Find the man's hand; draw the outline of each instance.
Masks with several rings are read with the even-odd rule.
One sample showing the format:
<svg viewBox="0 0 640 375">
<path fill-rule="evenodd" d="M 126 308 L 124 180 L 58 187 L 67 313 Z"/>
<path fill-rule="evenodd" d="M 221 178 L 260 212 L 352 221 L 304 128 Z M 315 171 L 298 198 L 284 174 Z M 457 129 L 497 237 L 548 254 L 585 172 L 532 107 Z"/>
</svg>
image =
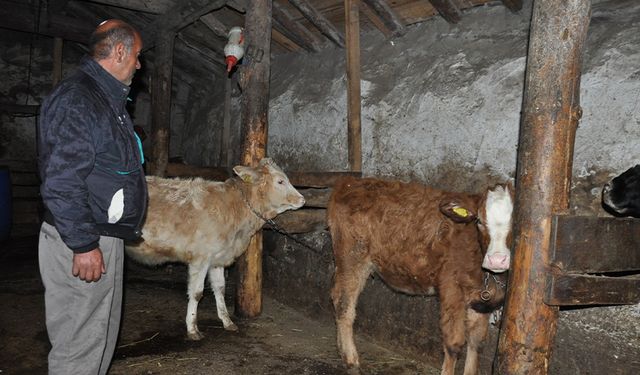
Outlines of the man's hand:
<svg viewBox="0 0 640 375">
<path fill-rule="evenodd" d="M 100 280 L 102 274 L 106 272 L 101 251 L 99 247 L 89 251 L 90 252 L 74 254 L 73 259 L 73 263 L 72 274 L 87 282 L 92 282 Z"/>
</svg>

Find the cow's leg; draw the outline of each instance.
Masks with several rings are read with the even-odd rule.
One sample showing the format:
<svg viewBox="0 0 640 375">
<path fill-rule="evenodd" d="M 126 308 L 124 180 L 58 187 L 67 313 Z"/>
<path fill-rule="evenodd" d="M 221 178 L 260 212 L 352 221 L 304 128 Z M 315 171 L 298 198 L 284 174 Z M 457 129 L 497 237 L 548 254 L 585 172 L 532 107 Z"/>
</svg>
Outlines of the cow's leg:
<svg viewBox="0 0 640 375">
<path fill-rule="evenodd" d="M 358 259 L 353 253 L 349 253 L 340 258 L 339 255 L 336 259 L 336 268 L 334 278 L 334 283 L 331 294 L 335 313 L 337 332 L 337 345 L 343 360 L 348 367 L 359 367 L 359 359 L 353 336 L 353 324 L 355 319 L 357 300 L 371 272 L 371 265 L 369 261 L 364 259 Z"/>
<path fill-rule="evenodd" d="M 224 267 L 211 267 L 209 270 L 209 278 L 213 292 L 214 292 L 218 317 L 222 322 L 225 330 L 232 331 L 237 331 L 238 327 L 233 322 L 230 318 L 225 301 L 225 286 Z"/>
<path fill-rule="evenodd" d="M 444 357 L 441 374 L 444 375 L 453 375 L 455 370 L 455 364 L 465 344 L 465 324 L 466 306 L 461 289 L 454 281 L 445 286 L 441 286 L 439 290 L 440 304 L 440 325 L 443 337 Z"/>
<path fill-rule="evenodd" d="M 483 314 L 479 313 L 474 310 L 469 308 L 467 311 L 466 327 L 467 331 L 467 351 L 464 370 L 464 375 L 476 375 L 478 372 L 478 353 L 480 348 L 486 337 L 488 330 L 489 320 L 490 314 Z"/>
<path fill-rule="evenodd" d="M 187 333 L 190 340 L 201 340 L 204 336 L 199 330 L 197 326 L 197 309 L 199 301 L 203 296 L 203 292 L 205 279 L 209 265 L 207 262 L 202 264 L 189 264 L 189 271 L 188 296 L 188 303 L 186 319 Z"/>
</svg>

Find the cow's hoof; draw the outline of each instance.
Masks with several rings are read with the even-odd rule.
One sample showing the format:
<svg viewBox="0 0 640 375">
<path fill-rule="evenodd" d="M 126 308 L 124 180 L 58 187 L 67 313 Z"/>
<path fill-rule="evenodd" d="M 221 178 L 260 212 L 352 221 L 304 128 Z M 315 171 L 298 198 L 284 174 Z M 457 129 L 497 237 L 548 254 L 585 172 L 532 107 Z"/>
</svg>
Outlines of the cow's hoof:
<svg viewBox="0 0 640 375">
<path fill-rule="evenodd" d="M 194 341 L 198 341 L 204 338 L 204 335 L 198 330 L 197 330 L 193 332 L 188 332 L 188 337 L 189 339 Z"/>
<path fill-rule="evenodd" d="M 223 327 L 227 331 L 237 332 L 239 330 L 237 325 L 236 325 L 233 323 Z"/>
<path fill-rule="evenodd" d="M 353 367 L 349 367 L 347 370 L 347 374 L 350 375 L 363 375 L 364 373 L 359 366 L 355 366 Z"/>
</svg>

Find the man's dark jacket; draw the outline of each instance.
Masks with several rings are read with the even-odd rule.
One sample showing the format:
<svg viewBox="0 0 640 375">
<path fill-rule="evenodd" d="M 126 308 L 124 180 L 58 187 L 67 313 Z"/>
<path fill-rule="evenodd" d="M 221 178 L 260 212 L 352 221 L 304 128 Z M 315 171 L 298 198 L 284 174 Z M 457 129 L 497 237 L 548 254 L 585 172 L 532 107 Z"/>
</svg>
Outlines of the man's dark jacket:
<svg viewBox="0 0 640 375">
<path fill-rule="evenodd" d="M 41 194 L 46 208 L 45 221 L 54 224 L 66 245 L 77 253 L 86 252 L 98 247 L 99 236 L 104 235 L 132 239 L 140 236 L 147 204 L 147 190 L 142 164 L 142 148 L 134 132 L 132 122 L 125 108 L 129 87 L 116 79 L 91 58 L 85 56 L 76 72 L 61 82 L 42 103 L 38 131 L 39 172 L 42 181 Z"/>
</svg>

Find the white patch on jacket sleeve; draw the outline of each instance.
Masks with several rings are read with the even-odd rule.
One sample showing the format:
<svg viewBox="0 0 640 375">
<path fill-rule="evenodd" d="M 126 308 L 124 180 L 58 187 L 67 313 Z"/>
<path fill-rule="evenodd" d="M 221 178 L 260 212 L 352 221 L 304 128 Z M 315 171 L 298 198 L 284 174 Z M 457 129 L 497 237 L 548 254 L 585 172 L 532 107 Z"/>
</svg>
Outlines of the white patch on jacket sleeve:
<svg viewBox="0 0 640 375">
<path fill-rule="evenodd" d="M 108 223 L 112 224 L 117 222 L 123 216 L 124 208 L 124 196 L 123 189 L 121 189 L 116 192 L 112 198 L 111 203 L 108 210 Z"/>
</svg>

